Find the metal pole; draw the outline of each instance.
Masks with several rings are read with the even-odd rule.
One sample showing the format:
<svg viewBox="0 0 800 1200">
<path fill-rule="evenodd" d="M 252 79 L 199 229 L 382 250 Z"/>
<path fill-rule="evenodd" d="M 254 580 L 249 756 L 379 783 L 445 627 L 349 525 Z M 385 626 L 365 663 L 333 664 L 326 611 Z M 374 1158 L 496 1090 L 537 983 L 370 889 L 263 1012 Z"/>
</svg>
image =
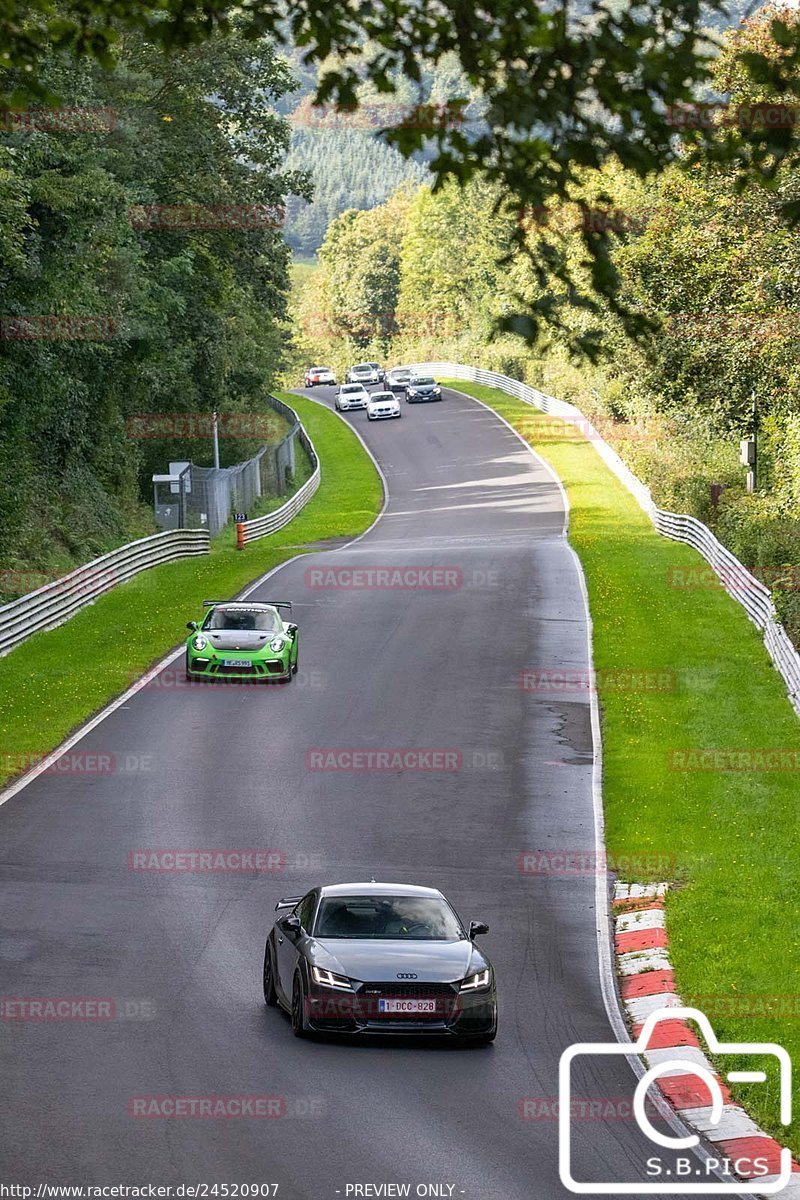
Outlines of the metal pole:
<svg viewBox="0 0 800 1200">
<path fill-rule="evenodd" d="M 212 414 L 213 422 L 213 439 L 214 467 L 218 470 L 220 466 L 219 449 L 218 420 L 218 413 L 216 409 L 214 409 Z"/>
<path fill-rule="evenodd" d="M 754 390 L 753 397 L 753 437 L 754 447 L 752 477 L 752 490 L 754 493 L 757 489 L 758 461 L 758 405 L 757 398 Z"/>
</svg>

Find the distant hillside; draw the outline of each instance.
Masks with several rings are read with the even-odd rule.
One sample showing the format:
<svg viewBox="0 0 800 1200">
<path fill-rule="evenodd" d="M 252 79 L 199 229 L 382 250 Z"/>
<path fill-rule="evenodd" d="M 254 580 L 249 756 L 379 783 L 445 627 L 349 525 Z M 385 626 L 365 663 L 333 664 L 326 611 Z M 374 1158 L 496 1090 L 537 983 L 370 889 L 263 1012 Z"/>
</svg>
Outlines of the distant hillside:
<svg viewBox="0 0 800 1200">
<path fill-rule="evenodd" d="M 295 197 L 287 202 L 285 234 L 289 244 L 297 254 L 315 253 L 323 241 L 328 225 L 348 208 L 370 209 L 384 202 L 403 182 L 422 183 L 428 179 L 429 174 L 424 164 L 404 159 L 398 152 L 375 137 L 370 131 L 356 128 L 295 130 L 286 164 L 288 170 L 309 170 L 314 178 L 315 198 L 311 205 Z"/>
<path fill-rule="evenodd" d="M 330 222 L 347 209 L 368 210 L 382 203 L 404 182 L 419 184 L 429 181 L 425 151 L 408 160 L 382 140 L 378 132 L 381 126 L 397 124 L 416 104 L 431 105 L 433 117 L 455 96 L 474 96 L 465 116 L 470 123 L 479 122 L 483 107 L 466 80 L 455 55 L 445 56 L 433 70 L 424 71 L 419 92 L 407 80 L 399 80 L 397 95 L 381 97 L 366 87 L 360 97 L 362 108 L 353 114 L 335 113 L 330 106 L 315 107 L 310 103 L 316 84 L 316 74 L 304 66 L 297 50 L 287 56 L 298 81 L 298 89 L 277 105 L 293 126 L 291 150 L 286 162 L 286 170 L 303 170 L 312 173 L 315 195 L 311 204 L 296 198 L 288 201 L 285 236 L 293 251 L 303 255 L 317 252 Z"/>
<path fill-rule="evenodd" d="M 377 131 L 381 124 L 392 125 L 415 103 L 429 104 L 436 110 L 458 95 L 472 97 L 466 113 L 468 127 L 478 132 L 484 106 L 465 78 L 455 55 L 447 55 L 434 67 L 423 71 L 419 95 L 407 81 L 399 81 L 398 96 L 389 97 L 364 94 L 361 99 L 368 111 L 337 115 L 330 107 L 314 108 L 310 102 L 316 87 L 317 72 L 304 65 L 297 49 L 287 55 L 299 85 L 296 91 L 280 99 L 277 108 L 293 125 L 292 145 L 286 164 L 288 170 L 310 171 L 314 182 L 314 200 L 310 204 L 296 197 L 288 200 L 285 233 L 288 244 L 299 255 L 315 254 L 323 241 L 328 224 L 348 208 L 367 210 L 383 203 L 403 182 L 417 184 L 429 181 L 425 151 L 410 161 L 380 139 Z M 738 23 L 752 5 L 752 0 L 728 0 L 724 15 L 704 6 L 704 26 L 719 32 Z M 576 0 L 573 11 L 575 17 L 589 16 L 594 0 Z"/>
</svg>

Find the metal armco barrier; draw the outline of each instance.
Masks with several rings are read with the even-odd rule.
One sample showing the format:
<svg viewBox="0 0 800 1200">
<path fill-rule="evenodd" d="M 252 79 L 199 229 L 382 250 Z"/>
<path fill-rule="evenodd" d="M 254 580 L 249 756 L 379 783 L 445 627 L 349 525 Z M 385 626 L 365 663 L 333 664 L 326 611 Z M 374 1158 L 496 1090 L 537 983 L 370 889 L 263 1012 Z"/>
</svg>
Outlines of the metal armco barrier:
<svg viewBox="0 0 800 1200">
<path fill-rule="evenodd" d="M 250 542 L 277 531 L 289 523 L 311 498 L 319 487 L 321 476 L 320 463 L 312 442 L 301 425 L 297 437 L 309 455 L 313 470 L 312 475 L 288 501 L 275 511 L 251 520 L 237 523 L 237 548 L 241 550 Z M 269 401 L 271 406 L 281 412 L 295 422 L 300 420 L 290 406 L 270 396 Z"/>
<path fill-rule="evenodd" d="M 54 581 L 0 607 L 0 654 L 4 654 L 35 633 L 56 627 L 101 595 L 142 571 L 163 563 L 186 557 L 208 553 L 210 544 L 209 534 L 206 530 L 180 529 L 159 533 L 122 546 Z"/>
<path fill-rule="evenodd" d="M 599 455 L 650 518 L 657 531 L 664 536 L 691 545 L 709 563 L 725 589 L 745 610 L 751 621 L 762 631 L 766 648 L 776 668 L 784 679 L 792 705 L 800 717 L 800 656 L 778 619 L 770 590 L 750 572 L 715 536 L 705 524 L 690 515 L 669 513 L 656 507 L 648 488 L 632 472 L 579 409 L 518 381 L 497 373 L 450 362 L 409 363 L 412 370 L 476 383 L 496 388 L 538 409 L 579 427 L 584 436 L 590 438 Z"/>
</svg>

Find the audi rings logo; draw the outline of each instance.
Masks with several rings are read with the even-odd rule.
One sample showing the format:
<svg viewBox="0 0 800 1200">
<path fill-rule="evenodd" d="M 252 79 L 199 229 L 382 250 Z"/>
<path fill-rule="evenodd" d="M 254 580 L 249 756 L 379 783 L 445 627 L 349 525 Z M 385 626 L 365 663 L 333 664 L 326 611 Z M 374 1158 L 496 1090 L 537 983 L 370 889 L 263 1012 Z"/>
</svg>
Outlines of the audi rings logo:
<svg viewBox="0 0 800 1200">
<path fill-rule="evenodd" d="M 416 980 L 418 977 L 418 975 L 414 973 L 398 973 L 396 977 L 403 980 Z"/>
</svg>

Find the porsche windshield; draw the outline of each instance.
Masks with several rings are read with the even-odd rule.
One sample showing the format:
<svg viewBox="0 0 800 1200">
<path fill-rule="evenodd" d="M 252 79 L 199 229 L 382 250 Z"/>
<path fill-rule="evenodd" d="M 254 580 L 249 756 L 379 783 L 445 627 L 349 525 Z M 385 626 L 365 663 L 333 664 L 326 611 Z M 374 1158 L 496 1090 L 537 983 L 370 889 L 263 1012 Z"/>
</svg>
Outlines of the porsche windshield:
<svg viewBox="0 0 800 1200">
<path fill-rule="evenodd" d="M 450 941 L 460 941 L 466 936 L 453 911 L 443 899 L 430 897 L 353 895 L 326 898 L 322 900 L 317 917 L 314 936 L 318 938 L 341 939 L 372 939 Z"/>
<path fill-rule="evenodd" d="M 280 631 L 280 621 L 275 611 L 250 608 L 216 608 L 211 613 L 205 628 L 214 631 L 258 631 L 270 633 Z"/>
</svg>

